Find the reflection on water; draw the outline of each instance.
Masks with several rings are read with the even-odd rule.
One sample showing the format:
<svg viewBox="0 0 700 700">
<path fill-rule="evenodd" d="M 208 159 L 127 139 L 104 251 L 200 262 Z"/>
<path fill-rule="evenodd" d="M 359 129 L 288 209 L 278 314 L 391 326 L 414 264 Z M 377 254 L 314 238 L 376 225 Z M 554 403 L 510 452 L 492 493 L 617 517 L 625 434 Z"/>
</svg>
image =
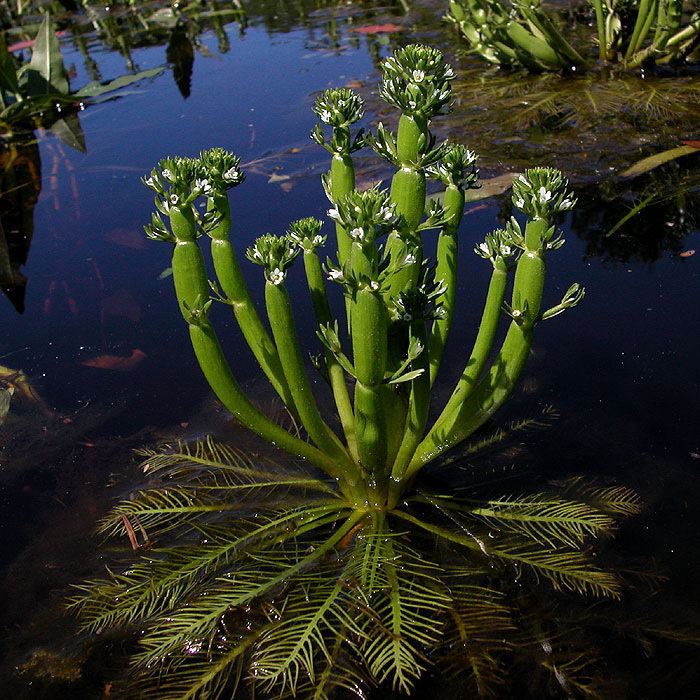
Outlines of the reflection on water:
<svg viewBox="0 0 700 700">
<path fill-rule="evenodd" d="M 90 532 L 113 498 L 129 493 L 138 479 L 130 449 L 164 436 L 200 436 L 212 427 L 226 436 L 226 418 L 213 406 L 185 343 L 162 251 L 143 242 L 141 228 L 152 206 L 138 176 L 170 150 L 189 154 L 220 143 L 252 163 L 246 185 L 234 195 L 234 226 L 240 252 L 263 230 L 281 231 L 293 217 L 320 213 L 327 207 L 317 185 L 318 161 L 307 152 L 311 95 L 331 85 L 350 84 L 362 90 L 388 44 L 416 37 L 449 48 L 452 38 L 438 23 L 435 2 L 403 3 L 243 2 L 244 15 L 228 15 L 230 3 L 206 3 L 207 10 L 176 18 L 167 2 L 144 3 L 139 13 L 128 4 L 82 10 L 76 26 L 61 15 L 66 63 L 74 67 L 78 82 L 169 63 L 173 71 L 111 103 L 89 107 L 81 116 L 87 153 L 68 149 L 50 134 L 41 134 L 38 143 L 4 151 L 0 203 L 0 276 L 5 296 L 0 301 L 0 365 L 24 369 L 51 409 L 51 416 L 15 400 L 0 439 L 0 495 L 3 507 L 3 686 L 19 697 L 99 697 L 121 668 L 122 640 L 110 639 L 91 651 L 72 636 L 72 622 L 61 614 L 64 590 L 103 565 Z M 570 240 L 553 275 L 556 298 L 573 275 L 589 289 L 574 325 L 544 324 L 529 365 L 526 385 L 510 416 L 529 415 L 544 403 L 557 405 L 563 419 L 511 458 L 535 475 L 557 480 L 575 474 L 593 474 L 633 486 L 643 495 L 648 509 L 609 546 L 617 561 L 654 560 L 669 579 L 658 598 L 696 623 L 699 551 L 693 540 L 700 516 L 693 494 L 700 459 L 698 358 L 700 354 L 700 245 L 696 157 L 626 182 L 610 179 L 595 187 L 607 158 L 615 165 L 616 130 L 578 143 L 570 125 L 509 126 L 496 137 L 490 127 L 503 126 L 483 98 L 478 119 L 462 121 L 466 100 L 451 123 L 462 139 L 486 154 L 486 174 L 511 170 L 565 142 L 548 163 L 577 172 L 585 182 L 574 218 L 563 223 Z M 676 650 L 670 642 L 655 641 L 645 649 L 658 663 L 648 662 L 636 644 L 611 648 L 610 668 L 620 668 L 620 698 L 646 667 L 661 690 L 647 689 L 647 697 L 668 697 L 667 667 L 681 698 L 697 677 L 697 668 L 663 666 Z M 508 216 L 506 199 L 469 206 L 463 227 L 462 256 L 467 276 L 480 291 L 487 280 L 470 250 L 497 213 Z M 447 361 L 457 371 L 478 310 L 467 308 L 464 328 L 457 330 Z M 654 151 L 642 138 L 620 158 L 626 163 Z M 642 594 L 621 613 L 627 623 L 640 615 Z M 697 137 L 698 121 L 688 112 L 682 136 Z M 241 376 L 252 376 L 253 364 L 243 355 L 236 357 Z M 650 201 L 612 235 L 608 234 L 634 206 Z M 354 31 L 380 25 L 398 27 L 388 33 Z M 589 633 L 605 647 L 606 637 L 593 625 Z M 236 347 L 236 332 L 229 327 L 228 347 Z M 84 661 L 81 680 L 75 681 L 75 665 Z M 301 335 L 312 339 L 313 329 L 305 326 Z M 516 697 L 530 697 L 524 684 Z M 41 676 L 50 664 L 54 678 Z M 567 619 L 566 603 L 557 616 Z M 262 291 L 252 283 L 257 302 Z"/>
</svg>

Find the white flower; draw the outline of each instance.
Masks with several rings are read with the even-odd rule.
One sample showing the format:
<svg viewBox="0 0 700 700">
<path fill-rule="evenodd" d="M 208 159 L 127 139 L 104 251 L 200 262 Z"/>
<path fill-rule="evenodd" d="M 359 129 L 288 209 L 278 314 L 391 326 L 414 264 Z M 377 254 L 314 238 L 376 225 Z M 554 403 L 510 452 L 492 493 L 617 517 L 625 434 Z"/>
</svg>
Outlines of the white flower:
<svg viewBox="0 0 700 700">
<path fill-rule="evenodd" d="M 340 216 L 339 212 L 337 208 L 332 208 L 327 211 L 327 216 L 332 219 L 339 221 L 340 221 Z"/>
<path fill-rule="evenodd" d="M 417 105 L 417 103 L 413 100 L 409 100 L 408 104 L 411 109 L 415 109 Z"/>
<path fill-rule="evenodd" d="M 317 246 L 322 245 L 323 241 L 323 236 L 319 235 L 316 235 L 313 239 L 313 244 Z"/>
<path fill-rule="evenodd" d="M 179 199 L 178 195 L 176 194 L 171 194 L 169 198 L 170 202 L 170 203 L 174 205 L 178 203 Z"/>
<path fill-rule="evenodd" d="M 485 242 L 479 243 L 479 247 L 485 254 L 490 255 L 490 250 L 488 244 Z"/>
<path fill-rule="evenodd" d="M 144 182 L 149 188 L 153 188 L 154 186 L 154 182 L 153 177 L 149 177 L 145 179 Z"/>
<path fill-rule="evenodd" d="M 334 281 L 339 281 L 343 279 L 343 274 L 341 270 L 337 269 L 330 269 L 328 273 L 328 279 Z"/>
<path fill-rule="evenodd" d="M 284 280 L 285 276 L 284 272 L 278 268 L 276 268 L 270 272 L 269 277 L 270 282 L 274 285 L 278 285 Z"/>
<path fill-rule="evenodd" d="M 560 203 L 559 208 L 560 210 L 565 211 L 572 208 L 573 206 L 573 201 L 568 198 L 566 198 Z"/>
<path fill-rule="evenodd" d="M 424 347 L 422 343 L 418 340 L 414 345 L 414 354 L 416 357 L 423 352 Z"/>
<path fill-rule="evenodd" d="M 195 182 L 195 189 L 199 190 L 204 194 L 208 194 L 211 192 L 212 188 L 210 184 L 207 179 L 197 179 Z"/>
<path fill-rule="evenodd" d="M 405 257 L 404 262 L 406 265 L 410 265 L 415 263 L 416 262 L 416 258 L 414 254 L 412 253 L 408 253 Z"/>
<path fill-rule="evenodd" d="M 163 178 L 172 182 L 174 179 L 172 174 L 170 170 L 168 169 L 164 169 L 161 174 L 162 174 Z"/>
<path fill-rule="evenodd" d="M 520 174 L 518 178 L 519 181 L 527 185 L 529 185 L 530 184 L 526 177 L 522 174 Z"/>
<path fill-rule="evenodd" d="M 384 207 L 381 212 L 383 216 L 384 220 L 390 220 L 394 215 L 393 209 L 390 207 Z"/>
<path fill-rule="evenodd" d="M 552 197 L 552 193 L 543 186 L 539 190 L 539 200 L 541 204 L 547 203 Z"/>
<path fill-rule="evenodd" d="M 512 312 L 512 317 L 515 319 L 520 318 L 523 314 L 523 312 L 521 310 L 517 309 L 513 309 Z"/>
<path fill-rule="evenodd" d="M 510 246 L 508 245 L 502 245 L 501 248 L 501 255 L 505 257 L 509 256 L 512 254 L 512 250 Z"/>
<path fill-rule="evenodd" d="M 423 81 L 425 77 L 425 73 L 421 70 L 415 69 L 412 73 L 413 80 L 418 83 Z"/>
<path fill-rule="evenodd" d="M 523 198 L 522 197 L 518 199 L 517 199 L 514 203 L 517 208 L 521 209 L 524 207 L 525 203 Z"/>
<path fill-rule="evenodd" d="M 325 110 L 322 110 L 319 116 L 322 122 L 329 124 L 332 118 L 332 113 L 328 110 L 323 109 Z"/>
<path fill-rule="evenodd" d="M 348 232 L 351 238 L 360 240 L 360 241 L 364 240 L 365 234 L 363 227 L 357 227 Z"/>
<path fill-rule="evenodd" d="M 378 291 L 380 287 L 379 282 L 375 281 L 371 281 L 369 286 L 372 291 Z"/>
<path fill-rule="evenodd" d="M 234 166 L 227 171 L 222 176 L 224 180 L 234 182 L 238 182 L 241 176 L 240 172 Z"/>
</svg>

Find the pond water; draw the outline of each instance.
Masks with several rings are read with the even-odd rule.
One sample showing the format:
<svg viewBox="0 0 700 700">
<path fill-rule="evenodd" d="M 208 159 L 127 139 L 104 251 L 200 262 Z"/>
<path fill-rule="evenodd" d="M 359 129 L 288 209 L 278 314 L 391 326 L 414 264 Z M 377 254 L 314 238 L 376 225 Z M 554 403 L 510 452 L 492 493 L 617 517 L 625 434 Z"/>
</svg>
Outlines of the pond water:
<svg viewBox="0 0 700 700">
<path fill-rule="evenodd" d="M 173 41 L 170 28 L 141 37 L 121 53 L 97 21 L 72 33 L 66 16 L 62 46 L 76 86 L 86 83 L 97 69 L 104 80 L 131 70 L 167 66 L 158 77 L 140 83 L 115 100 L 89 106 L 78 114 L 86 151 L 70 148 L 49 131 L 5 158 L 5 169 L 14 173 L 29 209 L 31 244 L 21 272 L 28 280 L 0 297 L 0 364 L 25 371 L 44 408 L 18 397 L 0 434 L 2 664 L 0 686 L 16 697 L 101 697 L 119 668 L 120 642 L 90 661 L 79 681 L 56 660 L 78 654 L 73 621 L 61 612 L 68 587 L 98 569 L 110 555 L 92 534 L 95 523 L 114 499 L 127 493 L 140 479 L 131 449 L 165 438 L 188 438 L 230 429 L 197 369 L 173 295 L 167 246 L 145 240 L 141 227 L 150 217 L 153 201 L 138 179 L 162 157 L 221 145 L 241 156 L 248 180 L 232 193 L 236 247 L 240 252 L 264 231 L 281 232 L 296 217 L 324 214 L 327 204 L 317 176 L 326 168 L 325 152 L 309 142 L 314 95 L 329 86 L 352 85 L 368 98 L 367 126 L 375 124 L 380 109 L 370 91 L 377 80 L 377 60 L 396 46 L 415 40 L 436 44 L 470 77 L 482 67 L 467 56 L 454 57 L 458 47 L 453 35 L 438 22 L 443 3 L 426 0 L 387 3 L 247 3 L 247 17 L 198 18 Z M 593 475 L 637 488 L 646 510 L 609 546 L 622 561 L 648 560 L 667 579 L 656 596 L 669 621 L 700 629 L 700 549 L 696 535 L 700 522 L 700 255 L 698 158 L 694 155 L 632 182 L 617 178 L 621 169 L 648 154 L 700 135 L 700 119 L 687 117 L 681 126 L 646 132 L 640 126 L 626 142 L 596 124 L 561 127 L 550 136 L 545 125 L 514 125 L 512 139 L 493 131 L 500 118 L 487 91 L 475 117 L 472 94 L 439 127 L 483 155 L 483 178 L 521 170 L 525 157 L 570 171 L 580 203 L 563 225 L 568 244 L 551 258 L 547 297 L 554 304 L 574 279 L 588 289 L 582 306 L 540 327 L 519 394 L 497 421 L 535 415 L 552 405 L 561 418 L 545 431 L 517 441 L 513 459 L 538 478 L 561 479 L 574 474 Z M 479 316 L 488 271 L 470 249 L 509 214 L 507 194 L 468 204 L 461 235 L 464 324 L 455 330 L 441 382 L 450 387 Z M 677 675 L 667 662 L 677 651 L 662 647 L 648 650 L 660 681 L 668 671 L 676 685 L 647 690 L 647 697 L 692 697 L 699 669 L 685 662 Z M 271 400 L 223 310 L 216 312 L 237 370 L 263 403 Z M 360 178 L 369 183 L 383 176 L 374 158 L 360 157 Z M 659 199 L 612 233 L 611 229 L 651 191 Z M 308 350 L 315 350 L 311 317 L 302 306 L 296 309 Z M 630 676 L 647 662 L 638 657 L 609 661 Z M 262 294 L 261 276 L 248 265 L 243 267 L 259 302 Z M 0 202 L 5 232 L 12 212 L 4 204 L 12 194 L 6 184 Z M 290 284 L 301 297 L 303 280 L 295 276 Z M 637 614 L 631 600 L 621 614 Z"/>
</svg>

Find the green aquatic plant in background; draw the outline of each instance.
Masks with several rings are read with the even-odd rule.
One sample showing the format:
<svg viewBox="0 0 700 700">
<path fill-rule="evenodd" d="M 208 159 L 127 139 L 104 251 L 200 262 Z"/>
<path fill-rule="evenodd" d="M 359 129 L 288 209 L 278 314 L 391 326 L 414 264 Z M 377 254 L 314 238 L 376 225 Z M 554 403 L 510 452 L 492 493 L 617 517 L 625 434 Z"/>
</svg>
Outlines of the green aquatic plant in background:
<svg viewBox="0 0 700 700">
<path fill-rule="evenodd" d="M 517 0 L 506 2 L 499 0 L 450 0 L 447 19 L 452 22 L 471 47 L 472 51 L 492 63 L 535 71 L 588 70 L 594 67 L 597 60 L 631 69 L 650 63 L 662 64 L 690 60 L 697 52 L 700 41 L 700 14 L 696 3 L 679 0 L 587 0 L 597 28 L 590 47 L 597 46 L 597 56 L 592 56 L 588 46 L 575 49 L 572 31 L 552 12 L 545 9 L 540 2 Z"/>
<path fill-rule="evenodd" d="M 564 242 L 556 227 L 556 216 L 575 206 L 562 173 L 550 168 L 532 168 L 513 182 L 513 205 L 523 215 L 489 234 L 474 250 L 492 269 L 481 321 L 454 392 L 440 410 L 433 392 L 451 327 L 457 322 L 458 238 L 466 189 L 478 186 L 475 154 L 463 146 L 435 141 L 430 120 L 450 109 L 452 71 L 438 50 L 411 44 L 384 60 L 380 95 L 401 112 L 396 133 L 380 123 L 373 135 L 352 127 L 363 117 L 363 101 L 347 88 L 326 90 L 313 108 L 319 119 L 311 137 L 331 155 L 331 168 L 323 178 L 336 245 L 333 257 L 320 256 L 328 238 L 319 219 L 293 221 L 285 235 L 263 234 L 246 250 L 246 257 L 264 271 L 265 318 L 254 305 L 231 240 L 233 221 L 228 192 L 245 180 L 236 157 L 220 148 L 205 151 L 197 158 L 174 157 L 163 160 L 143 181 L 157 194 L 148 236 L 171 244 L 174 288 L 200 368 L 221 402 L 242 424 L 292 458 L 277 464 L 211 441 L 145 453 L 144 471 L 155 481 L 113 510 L 101 529 L 149 545 L 137 560 L 84 585 L 73 603 L 88 630 L 136 626 L 141 631 L 135 662 L 144 697 L 171 698 L 232 696 L 240 679 L 273 696 L 330 697 L 338 688 L 359 694 L 377 684 L 408 694 L 441 653 L 463 671 L 481 694 L 504 677 L 502 657 L 512 651 L 502 635 L 522 618 L 502 581 L 545 580 L 556 589 L 617 598 L 622 581 L 593 563 L 587 551 L 590 539 L 611 532 L 617 517 L 638 512 L 637 496 L 623 488 L 595 488 L 576 481 L 522 495 L 495 493 L 477 473 L 468 484 L 440 488 L 424 476 L 427 465 L 456 465 L 452 448 L 465 443 L 507 400 L 525 366 L 536 325 L 578 304 L 584 291 L 574 283 L 557 305 L 543 310 L 546 258 Z M 228 305 L 255 359 L 290 413 L 292 429 L 262 413 L 244 392 L 230 366 L 213 324 L 212 305 Z M 295 266 L 303 267 L 323 353 L 313 363 L 334 397 L 335 418 L 316 397 L 297 329 L 286 280 Z M 397 168 L 389 187 L 356 188 L 353 154 L 368 145 Z M 432 177 L 446 187 L 442 202 L 426 199 L 426 181 Z M 209 282 L 200 241 L 209 239 L 215 279 Z M 339 285 L 345 302 L 335 312 L 326 284 Z M 469 455 L 489 439 L 462 448 Z M 433 237 L 436 261 L 429 259 Z"/>
</svg>

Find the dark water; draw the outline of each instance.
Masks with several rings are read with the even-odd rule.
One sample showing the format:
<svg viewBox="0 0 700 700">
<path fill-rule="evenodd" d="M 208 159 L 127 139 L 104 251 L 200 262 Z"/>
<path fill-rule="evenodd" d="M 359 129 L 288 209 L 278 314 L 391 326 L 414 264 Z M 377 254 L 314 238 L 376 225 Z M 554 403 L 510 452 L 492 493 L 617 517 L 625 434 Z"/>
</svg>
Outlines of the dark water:
<svg viewBox="0 0 700 700">
<path fill-rule="evenodd" d="M 317 176 L 325 167 L 325 153 L 309 144 L 314 94 L 327 87 L 352 84 L 368 95 L 377 78 L 375 63 L 395 43 L 427 39 L 454 54 L 452 36 L 437 24 L 439 3 L 413 2 L 412 11 L 370 3 L 282 12 L 263 3 L 242 22 L 202 22 L 174 41 L 170 31 L 120 53 L 106 46 L 103 32 L 81 29 L 88 62 L 70 34 L 63 38 L 66 63 L 75 67 L 74 85 L 86 83 L 96 65 L 105 80 L 132 68 L 170 67 L 115 101 L 91 106 L 79 114 L 87 149 L 80 154 L 46 132 L 20 152 L 15 168 L 25 167 L 25 192 L 41 187 L 33 215 L 33 238 L 22 273 L 28 277 L 21 315 L 16 288 L 0 301 L 0 365 L 24 370 L 51 413 L 42 413 L 25 400 L 15 401 L 0 446 L 2 661 L 0 684 L 20 697 L 98 697 L 119 656 L 119 644 L 83 669 L 83 681 L 51 684 L 34 665 L 79 652 L 71 620 L 61 614 L 66 588 L 99 567 L 98 543 L 90 533 L 111 501 L 139 480 L 130 449 L 165 436 L 189 437 L 226 424 L 195 366 L 168 277 L 159 278 L 169 264 L 167 247 L 145 240 L 142 230 L 153 204 L 138 178 L 163 157 L 221 145 L 239 154 L 249 177 L 232 195 L 236 243 L 240 252 L 264 231 L 281 232 L 293 218 L 322 214 L 327 205 Z M 551 403 L 562 418 L 530 444 L 524 458 L 533 473 L 551 478 L 588 473 L 637 487 L 648 505 L 644 515 L 623 532 L 614 548 L 623 556 L 650 559 L 669 579 L 659 595 L 688 624 L 700 622 L 697 600 L 700 583 L 698 472 L 700 468 L 700 247 L 697 158 L 692 157 L 635 183 L 620 183 L 608 167 L 616 155 L 630 162 L 668 144 L 668 133 L 610 150 L 611 138 L 600 152 L 576 150 L 574 134 L 564 155 L 547 151 L 547 139 L 526 128 L 517 136 L 545 162 L 573 172 L 580 204 L 563 226 L 568 244 L 551 257 L 547 297 L 553 305 L 575 279 L 588 289 L 583 305 L 540 326 L 521 390 L 503 418 L 532 415 Z M 462 240 L 464 324 L 455 329 L 443 378 L 445 386 L 460 372 L 464 349 L 479 318 L 488 272 L 470 248 L 508 215 L 507 199 L 495 197 L 470 205 L 464 220 Z M 462 103 L 442 128 L 486 154 L 482 175 L 489 177 L 520 168 L 512 142 L 498 158 L 490 133 L 466 129 L 458 119 L 470 117 Z M 223 308 L 216 313 L 241 378 L 249 378 L 264 401 L 265 392 Z M 651 187 L 668 194 L 612 235 L 606 234 Z M 383 35 L 356 33 L 354 28 L 392 22 L 402 31 Z M 377 178 L 376 160 L 361 158 L 361 178 Z M 313 338 L 310 316 L 297 307 L 302 337 Z M 243 266 L 257 296 L 263 291 L 258 269 Z M 688 121 L 679 137 L 700 137 L 700 121 Z M 692 697 L 691 685 L 680 685 L 673 697 Z M 290 282 L 301 293 L 302 279 Z"/>
</svg>

